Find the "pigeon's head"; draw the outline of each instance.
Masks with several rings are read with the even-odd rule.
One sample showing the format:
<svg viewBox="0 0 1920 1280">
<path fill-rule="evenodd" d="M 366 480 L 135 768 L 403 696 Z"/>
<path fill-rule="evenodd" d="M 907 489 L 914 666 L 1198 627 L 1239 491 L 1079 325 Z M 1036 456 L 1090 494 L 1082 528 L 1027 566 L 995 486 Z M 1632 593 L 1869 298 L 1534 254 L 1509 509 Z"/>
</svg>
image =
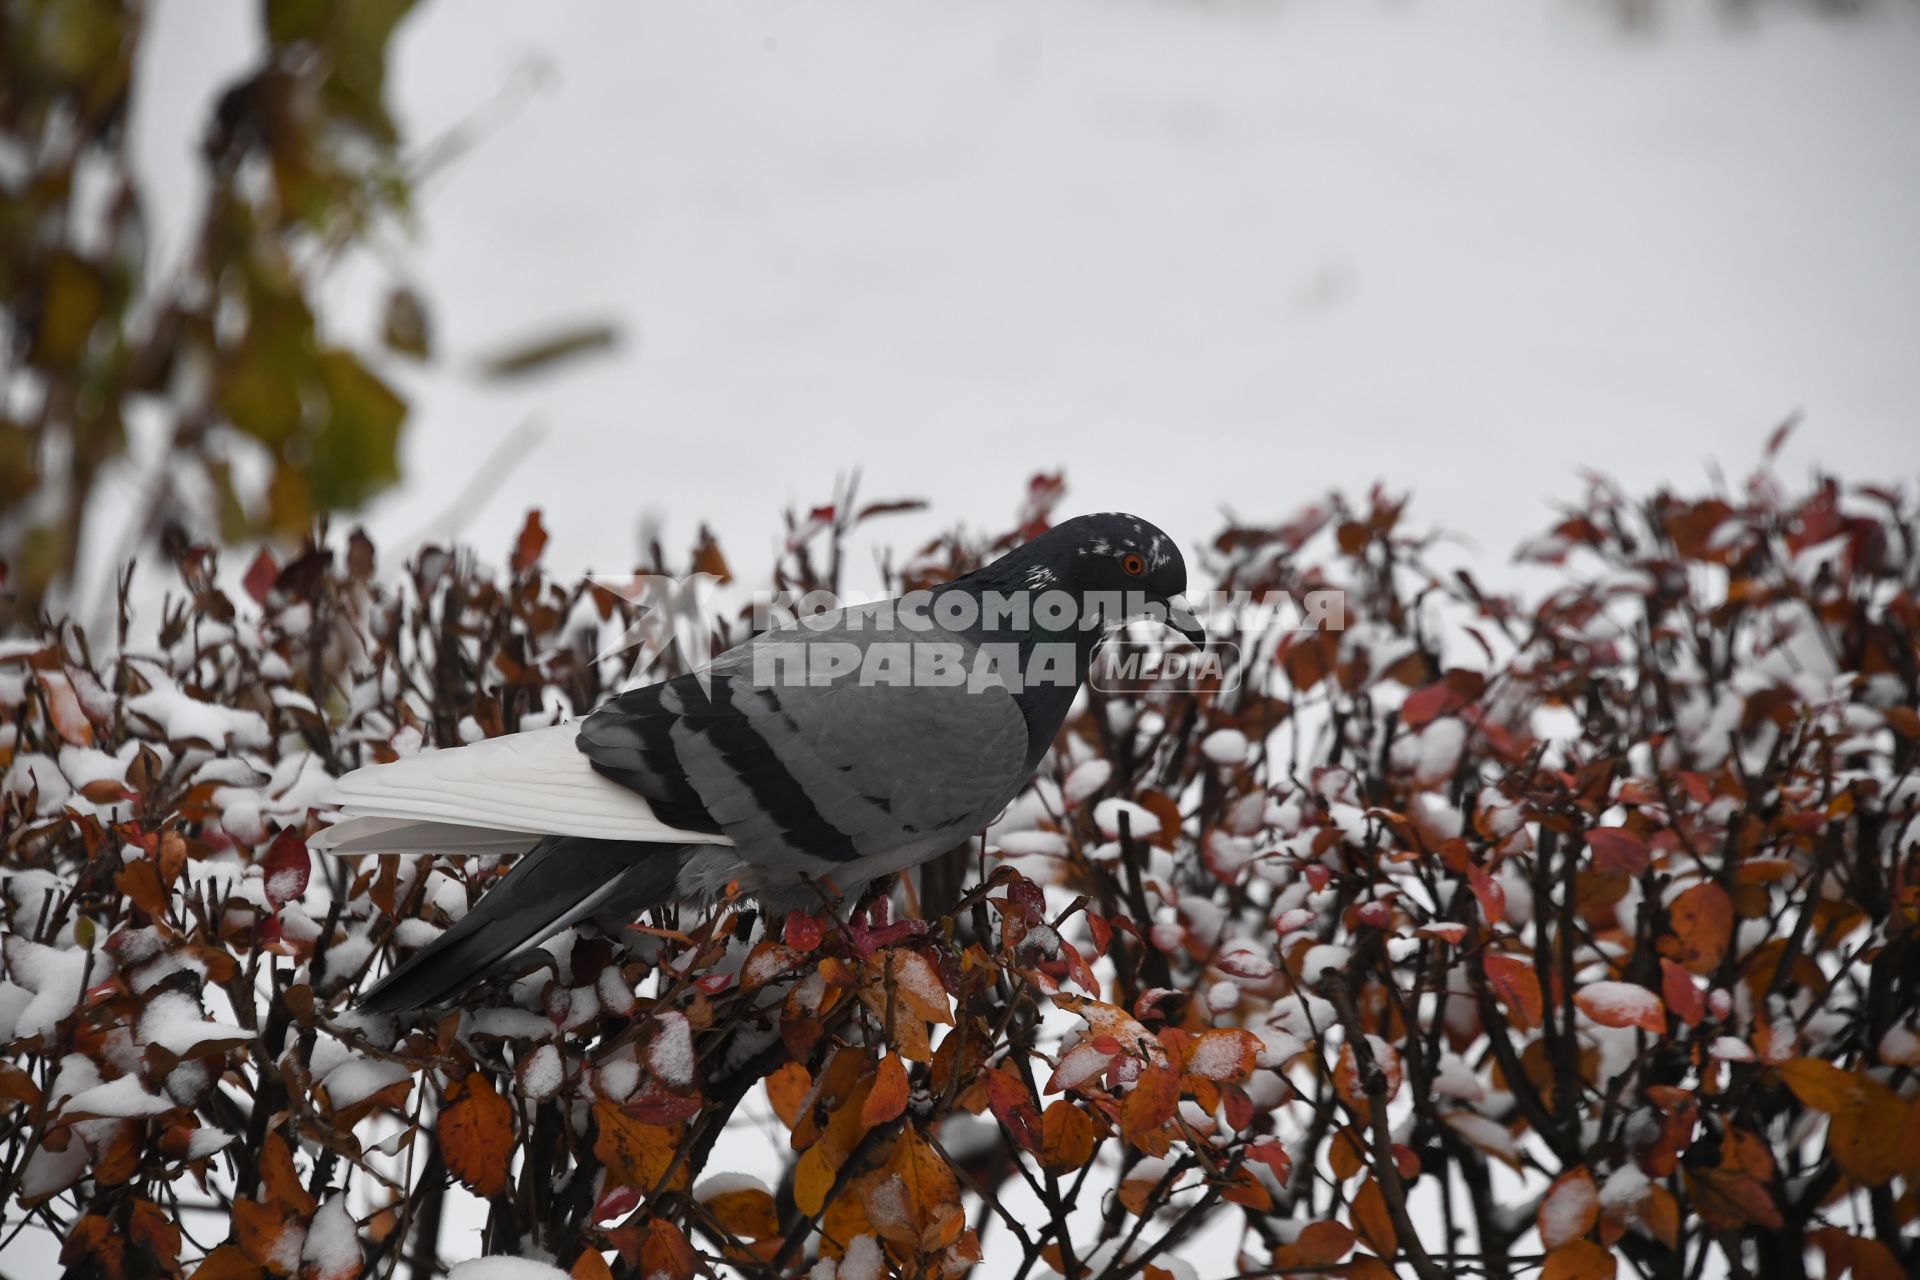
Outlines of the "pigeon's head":
<svg viewBox="0 0 1920 1280">
<path fill-rule="evenodd" d="M 1188 585 L 1184 559 L 1174 539 L 1146 520 L 1124 513 L 1100 513 L 1074 517 L 1051 527 L 989 568 L 1002 570 L 994 576 L 1035 594 L 1061 590 L 1079 597 L 1098 612 L 1102 622 L 1112 624 L 1138 617 L 1162 617 L 1198 643 L 1204 637 L 1182 596 Z"/>
</svg>

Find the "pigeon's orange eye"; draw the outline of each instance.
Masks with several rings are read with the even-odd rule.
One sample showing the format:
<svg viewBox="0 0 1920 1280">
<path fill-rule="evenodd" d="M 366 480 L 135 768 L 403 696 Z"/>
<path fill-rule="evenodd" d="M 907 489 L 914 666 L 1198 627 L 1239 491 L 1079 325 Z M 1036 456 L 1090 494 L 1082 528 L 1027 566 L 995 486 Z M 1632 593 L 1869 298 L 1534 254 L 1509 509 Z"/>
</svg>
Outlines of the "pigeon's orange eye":
<svg viewBox="0 0 1920 1280">
<path fill-rule="evenodd" d="M 1147 566 L 1143 557 L 1137 553 L 1128 553 L 1122 558 L 1121 565 L 1124 572 L 1130 576 L 1140 577 L 1145 573 Z"/>
</svg>

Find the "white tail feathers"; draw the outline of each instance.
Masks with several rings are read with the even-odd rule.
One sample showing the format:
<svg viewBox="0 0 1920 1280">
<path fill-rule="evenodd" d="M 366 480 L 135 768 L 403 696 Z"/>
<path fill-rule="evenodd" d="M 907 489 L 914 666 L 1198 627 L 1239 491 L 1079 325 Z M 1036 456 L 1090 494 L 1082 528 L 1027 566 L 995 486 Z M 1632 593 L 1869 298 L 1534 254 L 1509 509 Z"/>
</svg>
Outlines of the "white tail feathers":
<svg viewBox="0 0 1920 1280">
<path fill-rule="evenodd" d="M 332 798 L 341 808 L 342 820 L 313 839 L 314 847 L 338 853 L 518 852 L 548 835 L 677 844 L 728 844 L 727 836 L 677 829 L 660 820 L 643 796 L 597 773 L 576 746 L 577 724 L 563 725 L 511 735 L 359 769 L 337 780 Z"/>
</svg>

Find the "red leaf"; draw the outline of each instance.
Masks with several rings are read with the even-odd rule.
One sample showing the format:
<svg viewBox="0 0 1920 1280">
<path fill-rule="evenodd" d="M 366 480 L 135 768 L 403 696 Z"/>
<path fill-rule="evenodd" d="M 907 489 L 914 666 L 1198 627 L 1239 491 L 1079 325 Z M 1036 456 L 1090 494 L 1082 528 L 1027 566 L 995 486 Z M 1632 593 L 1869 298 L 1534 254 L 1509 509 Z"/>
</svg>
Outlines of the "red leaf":
<svg viewBox="0 0 1920 1280">
<path fill-rule="evenodd" d="M 1672 960 L 1663 958 L 1661 962 L 1663 998 L 1668 1008 L 1689 1027 L 1697 1026 L 1706 1013 L 1706 998 L 1687 969 Z"/>
<path fill-rule="evenodd" d="M 532 567 L 539 559 L 548 541 L 548 535 L 542 524 L 540 511 L 536 508 L 529 511 L 510 558 L 510 566 L 515 573 L 521 573 Z"/>
<path fill-rule="evenodd" d="M 1031 1095 L 1019 1077 L 1002 1067 L 988 1069 L 984 1074 L 990 1106 L 995 1116 L 1008 1130 L 1018 1145 L 1030 1151 L 1039 1152 L 1043 1144 L 1043 1127 L 1040 1114 Z"/>
<path fill-rule="evenodd" d="M 1647 843 L 1636 834 L 1621 828 L 1602 828 L 1587 831 L 1587 843 L 1593 853 L 1594 865 L 1597 870 L 1611 872 L 1618 871 L 1637 876 L 1648 867 L 1650 859 Z"/>
<path fill-rule="evenodd" d="M 633 1186 L 617 1185 L 605 1192 L 596 1203 L 593 1210 L 593 1220 L 597 1223 L 612 1221 L 623 1217 L 637 1207 L 643 1195 L 642 1190 Z"/>
<path fill-rule="evenodd" d="M 1401 720 L 1409 729 L 1419 729 L 1441 716 L 1453 713 L 1466 704 L 1467 699 L 1443 680 L 1428 685 L 1408 696 L 1402 708 Z"/>
<path fill-rule="evenodd" d="M 799 951 L 810 952 L 818 947 L 824 936 L 825 928 L 817 917 L 801 912 L 790 912 L 784 920 L 783 939 L 786 945 Z"/>
<path fill-rule="evenodd" d="M 262 547 L 250 565 L 243 578 L 243 587 L 251 598 L 258 604 L 264 606 L 280 571 L 274 557 L 269 549 Z"/>
<path fill-rule="evenodd" d="M 1504 888 L 1483 868 L 1475 866 L 1470 868 L 1468 877 L 1471 890 L 1478 901 L 1483 915 L 1489 925 L 1499 923 L 1504 917 L 1506 898 Z"/>
<path fill-rule="evenodd" d="M 1489 952 L 1484 959 L 1484 968 L 1489 985 L 1507 1009 L 1510 1023 L 1517 1030 L 1531 1030 L 1542 1025 L 1544 1006 L 1542 989 L 1538 974 L 1531 963 L 1510 955 Z"/>
<path fill-rule="evenodd" d="M 1249 1158 L 1259 1161 L 1267 1166 L 1279 1182 L 1285 1185 L 1292 1173 L 1293 1163 L 1290 1157 L 1278 1141 L 1269 1139 L 1253 1143 L 1248 1149 Z"/>
<path fill-rule="evenodd" d="M 276 912 L 288 903 L 301 897 L 308 885 L 311 871 L 311 858 L 301 834 L 295 828 L 285 828 L 275 836 L 264 859 L 260 862 L 266 896 L 271 907 Z"/>
</svg>

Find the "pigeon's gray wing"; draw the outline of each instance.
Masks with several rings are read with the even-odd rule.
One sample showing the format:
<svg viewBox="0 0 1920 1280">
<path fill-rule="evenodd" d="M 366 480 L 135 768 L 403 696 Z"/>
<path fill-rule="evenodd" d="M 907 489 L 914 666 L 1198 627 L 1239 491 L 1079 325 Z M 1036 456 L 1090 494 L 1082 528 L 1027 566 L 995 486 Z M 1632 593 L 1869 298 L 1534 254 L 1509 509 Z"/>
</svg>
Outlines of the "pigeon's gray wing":
<svg viewBox="0 0 1920 1280">
<path fill-rule="evenodd" d="M 962 840 L 990 820 L 1027 779 L 1028 724 L 1006 688 L 907 681 L 915 645 L 944 644 L 970 658 L 971 646 L 944 633 L 892 634 L 843 629 L 783 629 L 742 645 L 703 672 L 630 692 L 605 704 L 583 723 L 577 744 L 599 771 L 645 795 L 659 817 L 680 827 L 723 833 L 744 861 L 782 879 L 795 873 L 822 874 L 836 864 L 919 851 L 923 857 Z M 882 681 L 869 663 L 812 684 L 805 645 L 850 645 L 864 658 L 879 643 L 910 655 L 888 666 Z"/>
</svg>

